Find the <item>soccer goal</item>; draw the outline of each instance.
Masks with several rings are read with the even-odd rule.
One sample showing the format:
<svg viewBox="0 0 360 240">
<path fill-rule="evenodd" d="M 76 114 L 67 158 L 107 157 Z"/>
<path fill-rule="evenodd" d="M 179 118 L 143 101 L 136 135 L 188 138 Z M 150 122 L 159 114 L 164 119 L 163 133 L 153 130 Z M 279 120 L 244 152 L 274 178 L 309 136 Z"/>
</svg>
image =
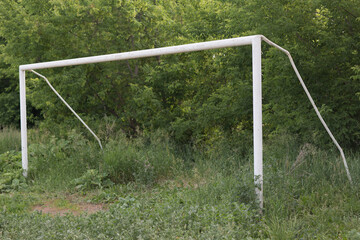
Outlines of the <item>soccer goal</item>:
<svg viewBox="0 0 360 240">
<path fill-rule="evenodd" d="M 288 56 L 292 66 L 302 86 L 316 113 L 329 135 L 340 152 L 346 171 L 349 180 L 351 183 L 351 178 L 343 151 L 324 121 L 302 79 L 289 52 L 261 35 L 255 35 L 251 36 L 242 37 L 182 45 L 167 47 L 150 49 L 128 52 L 87 57 L 39 63 L 23 65 L 19 66 L 20 94 L 21 139 L 22 165 L 24 176 L 27 176 L 28 164 L 27 134 L 25 72 L 30 71 L 37 73 L 33 70 L 96 63 L 125 60 L 158 56 L 207 50 L 242 46 L 247 45 L 252 45 L 252 67 L 253 89 L 253 137 L 254 159 L 254 179 L 256 186 L 255 190 L 260 204 L 260 208 L 263 208 L 263 156 L 262 123 L 262 96 L 261 45 L 263 41 L 277 48 L 283 52 Z M 101 147 L 100 141 L 87 125 L 83 123 L 90 131 L 98 141 Z M 41 77 L 46 78 L 40 74 L 36 74 Z M 77 114 L 70 108 L 76 116 Z M 58 95 L 59 99 L 62 96 Z"/>
</svg>

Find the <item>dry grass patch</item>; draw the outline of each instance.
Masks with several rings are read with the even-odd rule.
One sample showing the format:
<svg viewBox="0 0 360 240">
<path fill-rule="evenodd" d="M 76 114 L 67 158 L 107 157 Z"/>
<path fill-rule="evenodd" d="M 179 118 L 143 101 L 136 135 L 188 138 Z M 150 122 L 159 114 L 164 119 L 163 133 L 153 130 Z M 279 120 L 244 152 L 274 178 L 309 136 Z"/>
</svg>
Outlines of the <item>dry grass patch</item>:
<svg viewBox="0 0 360 240">
<path fill-rule="evenodd" d="M 77 216 L 83 214 L 93 214 L 99 211 L 107 210 L 107 205 L 102 203 L 91 203 L 85 202 L 83 198 L 79 198 L 78 196 L 70 195 L 63 198 L 59 198 L 51 199 L 41 202 L 32 207 L 30 211 L 36 211 L 40 212 L 44 214 L 48 214 L 53 216 L 58 215 L 62 216 L 70 214 Z"/>
</svg>

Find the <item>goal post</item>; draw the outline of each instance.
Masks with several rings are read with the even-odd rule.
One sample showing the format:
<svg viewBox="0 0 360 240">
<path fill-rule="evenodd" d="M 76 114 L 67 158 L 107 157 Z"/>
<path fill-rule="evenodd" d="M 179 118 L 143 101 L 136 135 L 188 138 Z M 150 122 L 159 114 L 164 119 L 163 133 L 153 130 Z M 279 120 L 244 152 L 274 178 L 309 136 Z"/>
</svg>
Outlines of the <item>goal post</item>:
<svg viewBox="0 0 360 240">
<path fill-rule="evenodd" d="M 19 66 L 20 92 L 21 138 L 22 162 L 22 166 L 25 176 L 27 175 L 28 165 L 27 140 L 26 107 L 25 72 L 38 69 L 61 67 L 86 64 L 124 60 L 174 54 L 224 48 L 248 45 L 252 45 L 253 67 L 253 107 L 254 147 L 254 176 L 257 186 L 261 186 L 256 191 L 261 208 L 263 205 L 262 172 L 262 124 L 261 79 L 261 35 L 249 36 L 220 40 L 189 44 L 167 47 L 143 50 L 121 53 L 111 54 L 64 60 L 39 63 L 23 65 Z"/>
<path fill-rule="evenodd" d="M 252 44 L 252 67 L 253 89 L 253 148 L 254 154 L 254 179 L 256 186 L 255 190 L 259 200 L 260 208 L 263 208 L 263 144 L 262 121 L 262 82 L 261 59 L 261 37 L 254 37 Z"/>
<path fill-rule="evenodd" d="M 255 189 L 261 209 L 263 206 L 263 155 L 262 112 L 262 93 L 261 86 L 262 82 L 261 61 L 261 42 L 264 41 L 282 51 L 288 56 L 296 74 L 319 118 L 328 133 L 338 148 L 342 156 L 349 180 L 351 180 L 344 154 L 341 148 L 333 136 L 322 118 L 301 77 L 297 70 L 289 52 L 272 42 L 262 35 L 254 35 L 250 36 L 221 40 L 209 41 L 205 42 L 158 48 L 111 54 L 87 57 L 47 62 L 23 65 L 19 66 L 20 96 L 20 114 L 21 136 L 22 166 L 24 176 L 27 176 L 28 166 L 28 160 L 26 102 L 26 95 L 25 72 L 41 69 L 70 66 L 97 63 L 133 59 L 150 57 L 207 50 L 234 47 L 246 45 L 252 45 L 252 67 L 253 89 L 253 133 L 254 167 L 254 180 L 256 185 Z"/>
</svg>

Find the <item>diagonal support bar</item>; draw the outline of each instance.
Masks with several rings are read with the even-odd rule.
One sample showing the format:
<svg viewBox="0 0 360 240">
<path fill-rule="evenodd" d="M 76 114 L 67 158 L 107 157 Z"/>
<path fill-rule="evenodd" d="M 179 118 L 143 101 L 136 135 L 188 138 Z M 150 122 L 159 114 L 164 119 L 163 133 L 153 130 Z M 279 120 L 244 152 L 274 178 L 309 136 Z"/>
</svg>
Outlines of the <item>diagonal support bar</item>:
<svg viewBox="0 0 360 240">
<path fill-rule="evenodd" d="M 319 119 L 322 124 L 330 137 L 335 145 L 338 149 L 340 153 L 346 172 L 348 179 L 351 184 L 353 183 L 344 153 L 342 149 L 325 122 L 320 113 L 303 80 L 294 62 L 290 53 L 285 49 L 279 46 L 268 39 L 264 36 L 262 36 L 262 40 L 269 44 L 269 45 L 273 46 L 283 52 L 287 55 L 295 73 L 307 96 Z"/>
<path fill-rule="evenodd" d="M 103 149 L 100 139 L 97 136 L 90 128 L 82 119 L 72 108 L 62 97 L 50 83 L 46 77 L 40 74 L 33 70 L 30 71 L 32 72 L 38 76 L 44 79 L 48 85 L 51 89 L 65 105 L 78 119 L 89 131 L 94 137 L 97 141 L 101 149 L 102 151 Z"/>
</svg>

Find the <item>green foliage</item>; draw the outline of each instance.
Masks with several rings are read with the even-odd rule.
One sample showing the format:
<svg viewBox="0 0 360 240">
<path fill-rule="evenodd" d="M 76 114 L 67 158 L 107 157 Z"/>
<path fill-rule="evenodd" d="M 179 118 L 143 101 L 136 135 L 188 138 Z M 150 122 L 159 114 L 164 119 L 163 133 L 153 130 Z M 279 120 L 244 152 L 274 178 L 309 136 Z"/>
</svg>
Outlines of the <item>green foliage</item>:
<svg viewBox="0 0 360 240">
<path fill-rule="evenodd" d="M 356 240 L 360 239 L 360 232 L 358 232 L 358 231 L 354 229 L 350 231 L 347 235 L 348 239 L 351 239 Z"/>
<path fill-rule="evenodd" d="M 188 239 L 192 238 L 203 239 L 216 239 L 225 237 L 239 239 L 250 236 L 249 228 L 250 224 L 255 233 L 259 231 L 258 216 L 257 212 L 248 209 L 246 205 L 224 199 L 219 201 L 215 204 L 207 203 L 205 199 L 200 204 L 194 196 L 194 190 L 188 189 L 165 189 L 160 187 L 143 193 L 139 196 L 128 195 L 119 198 L 115 203 L 110 206 L 108 211 L 101 212 L 88 216 L 75 217 L 70 215 L 52 217 L 35 213 L 25 213 L 17 215 L 8 214 L 0 216 L 0 225 L 2 229 L 2 235 L 4 239 L 15 237 L 20 238 L 28 237 L 33 238 L 43 237 L 49 239 L 55 238 L 90 239 L 111 239 L 115 238 L 126 239 L 140 238 L 147 239 Z M 206 199 L 210 200 L 213 196 L 209 195 Z M 21 222 L 17 221 L 21 217 Z M 31 230 L 38 229 L 38 231 Z"/>
<path fill-rule="evenodd" d="M 85 137 L 75 131 L 71 131 L 61 139 L 51 136 L 39 143 L 32 143 L 29 147 L 29 178 L 43 184 L 47 188 L 74 188 L 80 191 L 111 186 L 111 181 L 118 183 L 126 183 L 134 181 L 148 185 L 152 185 L 158 181 L 171 177 L 182 168 L 182 160 L 176 156 L 169 141 L 169 137 L 160 133 L 149 136 L 140 136 L 135 139 L 128 139 L 125 135 L 121 133 L 114 139 L 110 139 L 106 144 L 102 152 L 94 142 L 89 142 Z"/>
<path fill-rule="evenodd" d="M 354 70 L 355 75 L 352 76 L 352 79 L 357 80 L 359 81 L 360 79 L 360 65 L 357 65 L 353 67 L 353 72 Z M 357 96 L 359 97 L 359 101 L 360 99 L 360 92 L 357 92 L 356 95 Z"/>
<path fill-rule="evenodd" d="M 1 110 L 0 125 L 16 124 L 18 120 L 17 81 L 17 71 L 20 64 L 127 51 L 256 34 L 263 34 L 282 46 L 290 50 L 308 87 L 328 124 L 343 146 L 354 149 L 359 145 L 360 117 L 359 100 L 358 61 L 360 49 L 359 20 L 360 6 L 357 0 L 285 1 L 281 0 L 269 1 L 186 0 L 182 1 L 115 1 L 111 0 L 101 1 L 11 1 L 7 0 L 0 3 L 0 63 L 0 98 Z M 76 111 L 91 122 L 100 122 L 105 115 L 116 119 L 116 123 L 127 135 L 136 136 L 139 129 L 146 132 L 161 129 L 166 131 L 180 143 L 211 142 L 213 137 L 219 135 L 229 137 L 236 135 L 248 140 L 251 136 L 252 125 L 251 100 L 251 55 L 249 47 L 243 47 L 168 56 L 46 70 L 41 70 Z M 285 133 L 297 135 L 301 141 L 325 146 L 331 141 L 316 117 L 284 54 L 273 48 L 265 45 L 263 49 L 264 135 L 270 137 Z M 32 122 L 44 118 L 40 126 L 55 132 L 59 123 L 73 127 L 79 127 L 70 112 L 62 104 L 43 81 L 32 74 L 27 74 L 28 93 L 31 105 Z"/>
<path fill-rule="evenodd" d="M 38 143 L 34 143 L 29 146 L 29 178 L 44 185 L 45 188 L 61 188 L 65 189 L 71 185 L 71 181 L 76 178 L 79 178 L 89 170 L 92 169 L 98 168 L 101 161 L 101 154 L 98 149 L 99 149 L 96 143 L 92 143 L 87 140 L 80 134 L 75 131 L 71 131 L 66 138 L 59 139 L 51 135 L 46 142 Z"/>
<path fill-rule="evenodd" d="M 112 186 L 114 183 L 109 180 L 108 178 L 108 174 L 104 173 L 99 173 L 97 170 L 93 169 L 89 169 L 79 178 L 74 179 L 72 183 L 77 191 L 86 191 L 97 188 L 101 188 L 100 189 Z"/>
<path fill-rule="evenodd" d="M 12 193 L 0 193 L 0 235 L 2 239 L 42 238 L 53 239 L 63 238 L 82 239 L 144 238 L 153 239 L 212 239 L 227 238 L 242 239 L 251 238 L 287 239 L 291 238 L 320 239 L 358 238 L 359 226 L 360 203 L 359 199 L 360 165 L 358 154 L 346 154 L 354 184 L 350 187 L 341 160 L 336 152 L 326 152 L 311 143 L 300 145 L 298 139 L 291 135 L 279 135 L 266 140 L 264 148 L 264 209 L 260 215 L 254 191 L 252 160 L 251 151 L 245 154 L 238 145 L 232 143 L 224 136 L 213 137 L 207 146 L 174 146 L 166 132 L 143 133 L 136 138 L 129 139 L 122 133 L 118 133 L 116 139 L 108 139 L 103 153 L 92 143 L 75 131 L 71 131 L 62 140 L 47 134 L 38 139 L 32 134 L 32 142 L 30 150 L 30 179 L 28 187 L 14 187 L 9 183 L 4 191 Z M 76 195 L 83 201 L 109 205 L 107 210 L 93 214 L 53 216 L 32 212 L 32 205 L 39 204 L 45 199 L 54 199 L 52 205 L 60 209 L 73 209 Z M 0 165 L 3 173 L 18 173 L 21 177 L 21 161 L 19 152 L 11 151 L 0 155 Z M 108 179 L 117 180 L 116 184 L 111 183 Z M 1 172 L 1 176 L 7 176 Z"/>
<path fill-rule="evenodd" d="M 20 133 L 19 131 L 12 128 L 5 128 L 1 130 L 0 131 L 0 153 L 3 153 L 11 150 L 15 151 L 19 151 L 20 149 Z"/>
<path fill-rule="evenodd" d="M 0 196 L 0 205 L 1 207 L 0 212 L 0 216 L 2 217 L 7 214 L 16 214 L 23 213 L 29 210 L 32 204 L 36 203 L 37 199 L 37 196 L 31 193 L 28 192 L 24 193 L 15 191 L 10 194 L 8 193 L 1 193 Z M 3 229 L 4 225 L 0 223 L 0 229 Z M 1 234 L 0 232 L 0 236 L 2 236 Z"/>
<path fill-rule="evenodd" d="M 6 57 L 6 62 L 12 64 L 43 61 L 126 51 L 147 48 L 151 48 L 164 38 L 160 31 L 163 21 L 167 20 L 162 8 L 145 1 L 76 1 L 72 2 L 60 1 L 46 2 L 40 1 L 32 2 L 26 1 L 22 3 L 6 1 L 1 3 L 1 19 L 3 23 L 0 31 L 6 40 L 2 52 Z M 44 75 L 51 74 L 49 79 L 64 97 L 78 112 L 94 116 L 107 114 L 124 118 L 123 127 L 130 130 L 136 128 L 130 116 L 126 116 L 126 105 L 129 98 L 130 83 L 136 81 L 140 74 L 139 67 L 145 60 L 136 60 L 113 64 L 102 64 L 94 66 L 82 66 L 69 69 L 44 71 Z M 58 123 L 71 116 L 70 112 L 63 106 L 43 82 L 29 74 L 28 78 L 29 96 L 35 106 L 41 109 L 45 118 Z M 17 32 L 27 31 L 20 35 L 24 38 L 19 41 Z M 8 29 L 13 25 L 15 20 L 18 23 L 9 33 Z M 24 42 L 30 43 L 26 49 L 22 48 Z M 43 8 L 37 8 L 33 5 L 40 4 Z M 23 50 L 27 52 L 26 56 L 21 54 Z M 12 54 L 6 56 L 7 52 Z"/>
<path fill-rule="evenodd" d="M 2 126 L 7 126 L 14 125 L 20 121 L 19 116 L 19 107 L 20 109 L 19 100 L 19 95 L 14 92 L 5 93 L 3 92 L 1 93 L 0 94 L 0 103 L 1 109 L 0 118 L 0 122 Z"/>
<path fill-rule="evenodd" d="M 330 140 L 314 113 L 285 56 L 274 48 L 263 45 L 263 62 L 264 180 L 265 208 L 260 217 L 253 190 L 252 163 L 252 115 L 251 47 L 243 47 L 82 66 L 41 70 L 60 93 L 101 137 L 106 148 L 101 152 L 89 133 L 79 134 L 81 126 L 43 82 L 31 73 L 27 74 L 28 113 L 30 122 L 39 121 L 40 131 L 30 134 L 29 161 L 29 187 L 21 175 L 19 133 L 11 129 L 0 131 L 0 191 L 13 194 L 0 194 L 0 239 L 117 239 L 221 239 L 269 238 L 276 239 L 302 238 L 307 239 L 357 239 L 360 231 L 359 217 L 360 211 L 359 197 L 360 167 L 358 153 L 346 154 L 354 185 L 350 187 L 341 160 L 328 146 Z M 129 51 L 256 34 L 263 34 L 291 52 L 302 76 L 327 123 L 343 147 L 357 150 L 360 143 L 360 74 L 359 63 L 360 41 L 360 6 L 358 0 L 270 0 L 235 1 L 223 0 L 184 0 L 180 1 L 150 0 L 125 1 L 113 0 L 80 1 L 46 0 L 19 1 L 3 0 L 0 5 L 0 127 L 19 124 L 18 67 L 21 64 Z M 31 200 L 21 195 L 23 191 L 64 191 L 76 188 L 84 194 L 91 192 L 90 201 L 113 203 L 107 211 L 88 216 L 51 217 L 27 212 Z M 108 188 L 110 178 L 116 185 Z"/>
<path fill-rule="evenodd" d="M 17 190 L 26 188 L 27 186 L 26 180 L 23 176 L 22 174 L 21 159 L 21 152 L 9 151 L 4 153 L 0 154 L 0 193 L 3 192 L 9 192 L 13 190 Z"/>
<path fill-rule="evenodd" d="M 357 64 L 359 48 L 359 25 L 355 17 L 359 15 L 360 7 L 358 1 L 338 1 L 278 1 L 272 2 L 254 1 L 245 9 L 257 19 L 257 32 L 263 34 L 287 49 L 291 52 L 307 85 L 317 104 L 323 108 L 322 114 L 339 141 L 349 147 L 356 147 L 360 144 L 356 134 L 359 130 L 359 103 L 355 95 L 359 82 L 352 79 L 353 72 L 351 68 Z M 265 53 L 264 70 L 264 97 L 266 108 L 264 119 L 269 125 L 271 131 L 287 131 L 298 134 L 302 137 L 304 142 L 315 142 L 323 145 L 330 142 L 309 104 L 285 56 L 277 51 L 270 49 Z"/>
<path fill-rule="evenodd" d="M 120 135 L 117 139 L 109 142 L 104 151 L 104 170 L 109 173 L 109 176 L 112 181 L 116 183 L 126 183 L 132 181 L 136 181 L 148 185 L 152 185 L 157 181 L 166 178 L 171 177 L 181 165 L 182 161 L 175 156 L 172 151 L 169 143 L 167 137 L 163 138 L 155 134 L 152 138 L 147 139 L 143 137 L 131 140 L 126 139 L 125 135 Z"/>
<path fill-rule="evenodd" d="M 292 139 L 287 136 L 282 136 L 278 142 L 273 141 L 265 147 L 264 172 L 265 179 L 264 186 L 265 202 L 265 209 L 267 230 L 271 238 L 285 239 L 292 238 L 328 238 L 332 239 L 336 236 L 341 238 L 349 234 L 358 232 L 358 224 L 354 217 L 359 211 L 359 181 L 356 173 L 359 169 L 358 155 L 348 155 L 347 160 L 350 167 L 352 176 L 357 179 L 351 187 L 349 183 L 343 164 L 337 153 L 325 152 L 313 145 L 307 144 L 300 146 Z"/>
</svg>

